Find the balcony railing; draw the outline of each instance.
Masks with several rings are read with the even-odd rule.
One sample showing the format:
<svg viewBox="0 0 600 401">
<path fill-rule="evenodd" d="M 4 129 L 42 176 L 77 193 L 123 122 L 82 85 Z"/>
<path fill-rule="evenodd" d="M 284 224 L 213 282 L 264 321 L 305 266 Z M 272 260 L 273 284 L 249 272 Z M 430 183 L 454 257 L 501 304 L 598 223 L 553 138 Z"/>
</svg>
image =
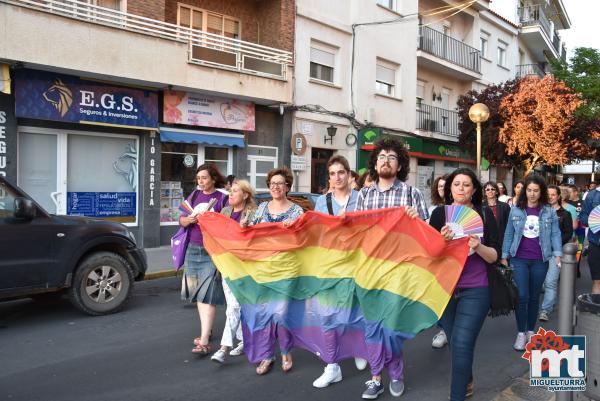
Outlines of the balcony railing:
<svg viewBox="0 0 600 401">
<path fill-rule="evenodd" d="M 553 45 L 558 55 L 562 54 L 561 53 L 561 39 L 559 34 L 557 33 L 559 32 L 554 31 L 553 40 Z"/>
<path fill-rule="evenodd" d="M 541 79 L 545 74 L 544 70 L 537 64 L 526 64 L 522 65 L 516 65 L 516 78 L 522 78 L 530 76 L 537 76 Z"/>
<path fill-rule="evenodd" d="M 428 27 L 420 27 L 420 32 L 418 45 L 418 49 L 475 72 L 480 73 L 481 69 L 481 54 L 479 50 L 449 36 Z"/>
<path fill-rule="evenodd" d="M 179 42 L 188 43 L 188 62 L 264 76 L 286 79 L 287 65 L 292 63 L 292 53 L 282 50 L 189 28 L 90 4 L 86 1 L 68 0 L 0 0 L 0 2 L 32 9 L 97 24 L 105 25 L 125 30 Z"/>
<path fill-rule="evenodd" d="M 444 134 L 449 136 L 458 137 L 460 134 L 458 127 L 458 114 L 457 112 L 437 107 L 424 104 L 420 104 L 417 109 L 417 129 L 431 132 Z"/>
<path fill-rule="evenodd" d="M 551 25 L 543 9 L 542 5 L 538 4 L 518 8 L 518 14 L 520 23 L 524 26 L 540 25 L 545 32 L 549 39 L 551 36 Z"/>
</svg>

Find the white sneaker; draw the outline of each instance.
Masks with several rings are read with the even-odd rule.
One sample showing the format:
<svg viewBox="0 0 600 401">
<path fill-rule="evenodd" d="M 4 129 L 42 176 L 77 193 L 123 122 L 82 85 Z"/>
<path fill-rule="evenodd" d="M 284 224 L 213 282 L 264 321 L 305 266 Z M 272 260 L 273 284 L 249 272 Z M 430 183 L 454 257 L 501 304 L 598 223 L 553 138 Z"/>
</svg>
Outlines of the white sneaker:
<svg viewBox="0 0 600 401">
<path fill-rule="evenodd" d="M 365 359 L 357 357 L 354 358 L 356 368 L 361 371 L 365 369 L 367 366 L 368 361 Z"/>
<path fill-rule="evenodd" d="M 392 396 L 396 397 L 400 397 L 403 393 L 405 388 L 404 386 L 404 382 L 401 380 L 392 380 L 389 385 L 389 389 Z"/>
<path fill-rule="evenodd" d="M 535 333 L 532 331 L 528 331 L 527 334 L 527 343 L 529 343 L 530 342 L 532 337 Z"/>
<path fill-rule="evenodd" d="M 243 354 L 244 352 L 244 346 L 243 342 L 239 342 L 237 346 L 230 351 L 229 354 L 231 356 L 238 356 Z"/>
<path fill-rule="evenodd" d="M 516 351 L 524 351 L 527 339 L 527 338 L 526 334 L 522 332 L 519 332 L 517 336 L 514 344 L 513 347 Z"/>
<path fill-rule="evenodd" d="M 440 332 L 439 332 L 433 337 L 432 342 L 432 346 L 433 348 L 437 348 L 439 349 L 444 347 L 448 342 L 446 334 L 442 329 Z"/>
<path fill-rule="evenodd" d="M 317 388 L 324 388 L 328 386 L 332 383 L 336 383 L 342 380 L 342 374 L 340 366 L 336 363 L 332 364 L 328 364 L 324 369 L 324 373 L 318 378 L 313 382 L 313 386 Z"/>
<path fill-rule="evenodd" d="M 214 353 L 211 358 L 212 361 L 223 364 L 225 361 L 225 351 L 224 351 L 220 349 Z"/>
</svg>

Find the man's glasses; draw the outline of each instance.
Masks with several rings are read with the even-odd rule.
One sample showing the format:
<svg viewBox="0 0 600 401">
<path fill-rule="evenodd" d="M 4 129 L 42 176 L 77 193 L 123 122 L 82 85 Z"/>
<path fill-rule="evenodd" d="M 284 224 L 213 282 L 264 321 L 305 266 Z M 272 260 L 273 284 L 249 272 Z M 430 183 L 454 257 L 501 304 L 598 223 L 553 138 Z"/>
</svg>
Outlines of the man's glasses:
<svg viewBox="0 0 600 401">
<path fill-rule="evenodd" d="M 386 161 L 393 162 L 398 160 L 398 157 L 395 155 L 387 155 L 381 154 L 377 156 L 377 160 L 380 161 Z"/>
<path fill-rule="evenodd" d="M 494 188 L 485 188 L 486 193 L 488 191 L 496 191 L 496 189 Z"/>
</svg>

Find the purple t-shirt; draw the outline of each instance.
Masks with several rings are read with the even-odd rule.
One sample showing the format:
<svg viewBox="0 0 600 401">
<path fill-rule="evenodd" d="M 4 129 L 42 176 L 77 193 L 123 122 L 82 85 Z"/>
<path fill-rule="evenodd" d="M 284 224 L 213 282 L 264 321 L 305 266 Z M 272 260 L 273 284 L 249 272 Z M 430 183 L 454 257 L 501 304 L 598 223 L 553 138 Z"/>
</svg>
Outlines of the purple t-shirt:
<svg viewBox="0 0 600 401">
<path fill-rule="evenodd" d="M 232 212 L 230 216 L 230 218 L 238 222 L 240 222 L 241 217 L 243 210 L 237 212 L 233 211 Z"/>
<path fill-rule="evenodd" d="M 220 191 L 216 190 L 209 195 L 204 194 L 203 192 L 199 192 L 193 204 L 192 205 L 192 200 L 194 193 L 189 196 L 187 200 L 193 208 L 200 204 L 204 204 L 208 203 L 211 199 L 216 198 L 217 202 L 211 211 L 220 212 L 227 202 L 228 196 Z M 193 225 L 190 229 L 190 242 L 196 245 L 203 246 L 203 238 L 202 233 L 198 225 Z M 182 214 L 182 216 L 187 216 L 187 214 Z"/>
<path fill-rule="evenodd" d="M 539 220 L 540 208 L 531 208 L 527 207 L 526 209 L 527 217 L 523 231 L 523 236 L 520 243 L 515 257 L 523 259 L 538 260 L 543 260 L 542 252 L 539 239 Z"/>
<path fill-rule="evenodd" d="M 457 284 L 457 288 L 475 288 L 488 286 L 487 267 L 486 263 L 481 256 L 476 253 L 471 254 L 473 255 L 469 255 L 466 262 L 461 275 Z M 480 242 L 483 244 L 483 237 Z"/>
</svg>

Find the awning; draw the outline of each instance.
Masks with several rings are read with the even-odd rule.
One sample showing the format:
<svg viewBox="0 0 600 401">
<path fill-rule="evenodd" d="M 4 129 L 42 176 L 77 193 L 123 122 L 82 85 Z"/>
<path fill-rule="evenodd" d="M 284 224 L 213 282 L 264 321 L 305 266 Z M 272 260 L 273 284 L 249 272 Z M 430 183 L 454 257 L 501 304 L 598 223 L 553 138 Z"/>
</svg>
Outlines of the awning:
<svg viewBox="0 0 600 401">
<path fill-rule="evenodd" d="M 160 134 L 161 142 L 191 143 L 224 146 L 236 146 L 241 148 L 245 147 L 244 139 L 244 135 L 239 133 L 233 134 L 199 130 L 179 129 L 168 127 L 160 127 Z"/>
</svg>

